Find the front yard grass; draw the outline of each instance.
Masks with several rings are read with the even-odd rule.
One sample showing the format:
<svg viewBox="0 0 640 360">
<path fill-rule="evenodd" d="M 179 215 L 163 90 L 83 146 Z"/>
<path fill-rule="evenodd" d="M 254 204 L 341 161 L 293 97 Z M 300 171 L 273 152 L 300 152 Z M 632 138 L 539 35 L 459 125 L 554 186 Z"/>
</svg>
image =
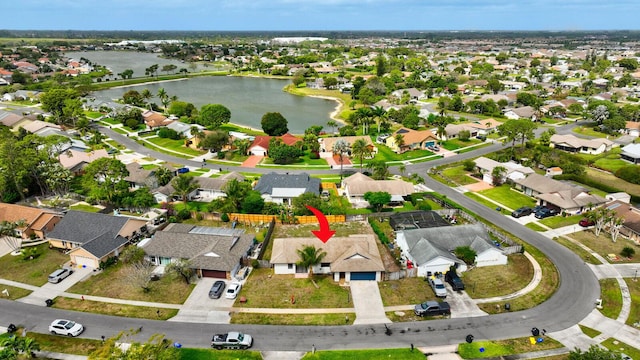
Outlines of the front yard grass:
<svg viewBox="0 0 640 360">
<path fill-rule="evenodd" d="M 406 161 L 418 158 L 434 155 L 434 153 L 428 150 L 413 150 L 398 154 L 394 152 L 388 147 L 385 145 L 377 144 L 378 151 L 373 160 L 382 160 L 386 162 L 397 161 Z"/>
<path fill-rule="evenodd" d="M 591 338 L 595 338 L 597 336 L 601 334 L 601 332 L 595 329 L 582 325 L 578 324 L 583 333 Z"/>
<path fill-rule="evenodd" d="M 382 300 L 384 306 L 394 306 L 421 303 L 428 300 L 435 300 L 435 296 L 428 283 L 423 277 L 413 277 L 411 278 L 405 278 L 398 280 L 387 281 L 379 282 L 378 285 Z"/>
<path fill-rule="evenodd" d="M 425 355 L 419 351 L 416 350 L 412 352 L 409 348 L 404 349 L 380 349 L 358 350 L 342 350 L 320 351 L 316 351 L 315 354 L 307 353 L 301 360 L 349 360 L 356 359 L 379 360 L 397 359 L 412 360 L 425 359 Z"/>
<path fill-rule="evenodd" d="M 458 352 L 461 357 L 466 359 L 487 358 L 496 358 L 501 356 L 526 353 L 552 349 L 562 348 L 564 346 L 557 341 L 549 337 L 544 337 L 544 341 L 539 343 L 531 344 L 529 336 L 520 338 L 491 341 L 475 341 L 471 343 L 463 343 L 458 345 Z M 480 352 L 480 348 L 484 348 L 484 351 Z"/>
<path fill-rule="evenodd" d="M 54 335 L 31 332 L 27 332 L 27 337 L 32 338 L 38 343 L 43 351 L 47 351 L 80 355 L 87 355 L 102 346 L 101 340 L 95 340 L 83 338 L 77 338 Z"/>
<path fill-rule="evenodd" d="M 631 278 L 625 278 L 626 283 L 629 289 L 630 294 L 631 298 L 631 306 L 630 313 L 627 319 L 626 324 L 630 326 L 639 327 L 635 324 L 640 323 L 640 284 L 637 280 L 637 277 L 635 280 Z"/>
<path fill-rule="evenodd" d="M 596 257 L 592 256 L 590 252 L 586 250 L 578 244 L 571 240 L 570 235 L 568 236 L 562 236 L 553 238 L 555 241 L 569 249 L 587 263 L 598 265 L 602 264 Z"/>
<path fill-rule="evenodd" d="M 204 154 L 205 152 L 204 150 L 200 151 L 195 150 L 184 145 L 185 143 L 183 139 L 175 140 L 164 138 L 157 137 L 155 138 L 150 138 L 145 140 L 152 143 L 158 147 L 165 148 L 185 155 L 194 156 L 198 156 Z"/>
<path fill-rule="evenodd" d="M 508 264 L 505 266 L 497 266 L 477 267 L 462 273 L 461 277 L 465 285 L 465 290 L 469 296 L 475 299 L 507 295 L 515 292 L 525 287 L 533 278 L 534 273 L 533 266 L 529 260 L 522 254 L 513 254 L 508 256 Z"/>
<path fill-rule="evenodd" d="M 532 198 L 512 189 L 509 185 L 501 185 L 503 186 L 496 187 L 478 192 L 478 193 L 487 197 L 505 206 L 514 210 L 520 207 L 524 206 L 528 206 L 532 207 L 535 206 L 536 200 Z"/>
<path fill-rule="evenodd" d="M 541 226 L 535 222 L 530 222 L 526 224 L 525 223 L 525 227 L 538 232 L 543 232 L 549 230 Z"/>
<path fill-rule="evenodd" d="M 623 353 L 631 357 L 631 359 L 640 359 L 640 350 L 633 347 L 632 346 L 620 341 L 613 338 L 609 338 L 601 343 L 601 344 L 608 349 L 617 353 Z"/>
<path fill-rule="evenodd" d="M 137 306 L 131 305 L 102 302 L 64 297 L 56 297 L 53 306 L 55 308 L 78 311 L 96 313 L 106 315 L 134 318 L 138 318 L 160 320 L 167 320 L 177 315 L 179 309 L 173 309 Z"/>
<path fill-rule="evenodd" d="M 454 182 L 459 185 L 466 185 L 473 184 L 479 181 L 478 179 L 475 179 L 469 176 L 468 172 L 463 169 L 465 168 L 461 165 L 459 166 L 451 167 L 444 170 L 442 172 L 443 175 Z"/>
<path fill-rule="evenodd" d="M 231 324 L 247 324 L 270 325 L 309 325 L 326 326 L 351 325 L 355 319 L 355 314 L 351 313 L 312 314 L 276 314 L 254 313 L 234 312 L 231 317 Z M 348 319 L 346 322 L 345 317 Z"/>
<path fill-rule="evenodd" d="M 121 263 L 118 263 L 87 279 L 77 283 L 68 290 L 68 292 L 84 295 L 89 295 L 131 300 L 135 300 L 176 304 L 182 304 L 188 297 L 194 287 L 193 283 L 188 285 L 181 279 L 172 274 L 166 274 L 157 281 L 151 282 L 151 290 L 145 293 L 142 289 L 133 286 L 126 276 L 129 270 L 128 266 Z"/>
<path fill-rule="evenodd" d="M 622 294 L 620 288 L 616 279 L 602 279 L 599 281 L 601 290 L 601 294 L 602 304 L 603 308 L 599 310 L 603 315 L 612 319 L 616 319 L 619 315 L 621 311 L 622 307 Z"/>
<path fill-rule="evenodd" d="M 178 352 L 180 358 L 175 360 L 208 360 L 212 359 L 221 360 L 236 360 L 240 359 L 245 360 L 262 360 L 263 358 L 260 352 L 256 351 L 240 350 L 217 350 L 207 349 L 185 348 L 181 348 Z"/>
<path fill-rule="evenodd" d="M 271 268 L 260 268 L 252 271 L 240 294 L 247 299 L 246 303 L 236 302 L 234 306 L 238 307 L 265 308 L 287 308 L 291 309 L 306 308 L 348 308 L 354 306 L 350 299 L 350 293 L 348 289 L 340 286 L 334 282 L 332 276 L 314 276 L 313 279 L 295 278 L 291 275 L 275 275 Z M 294 302 L 291 302 L 293 296 Z"/>
<path fill-rule="evenodd" d="M 465 195 L 470 198 L 477 202 L 482 204 L 491 209 L 498 209 L 499 206 L 500 208 L 500 213 L 504 215 L 510 215 L 511 211 L 492 202 L 472 192 L 466 192 Z"/>
<path fill-rule="evenodd" d="M 571 225 L 575 225 L 576 230 L 580 229 L 578 223 L 585 215 L 580 215 L 564 216 L 558 215 L 560 216 L 554 216 L 539 220 L 537 221 L 540 223 L 554 229 Z"/>
<path fill-rule="evenodd" d="M 27 296 L 33 291 L 25 289 L 2 284 L 0 287 L 3 290 L 7 290 L 9 294 L 8 296 L 3 293 L 0 293 L 0 298 L 3 299 L 14 300 Z"/>
<path fill-rule="evenodd" d="M 593 229 L 590 229 L 577 232 L 570 235 L 569 236 L 583 244 L 606 259 L 611 262 L 606 255 L 613 254 L 617 255 L 617 259 L 614 263 L 635 263 L 639 262 L 640 255 L 638 253 L 638 247 L 632 242 L 622 236 L 618 237 L 618 240 L 614 243 L 611 239 L 608 232 L 602 231 L 598 237 L 596 237 Z M 628 246 L 636 250 L 636 255 L 630 259 L 624 258 L 620 255 L 623 248 Z"/>
<path fill-rule="evenodd" d="M 39 245 L 35 247 L 40 255 L 32 260 L 23 260 L 22 256 L 13 256 L 9 253 L 0 259 L 0 278 L 11 280 L 37 286 L 41 286 L 47 283 L 47 279 L 49 274 L 58 269 L 66 262 L 70 260 L 69 256 L 57 250 L 49 249 L 47 243 Z"/>
</svg>

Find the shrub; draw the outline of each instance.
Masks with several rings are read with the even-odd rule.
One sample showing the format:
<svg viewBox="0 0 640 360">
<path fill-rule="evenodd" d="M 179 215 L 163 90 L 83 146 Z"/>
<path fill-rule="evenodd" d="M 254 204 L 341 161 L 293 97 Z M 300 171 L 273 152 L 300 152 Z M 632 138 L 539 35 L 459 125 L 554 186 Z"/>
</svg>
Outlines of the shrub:
<svg viewBox="0 0 640 360">
<path fill-rule="evenodd" d="M 35 247 L 30 247 L 26 248 L 21 249 L 21 255 L 23 260 L 32 260 L 37 258 L 40 254 L 37 248 Z"/>
<path fill-rule="evenodd" d="M 182 209 L 180 210 L 179 210 L 177 214 L 176 213 L 178 219 L 181 220 L 185 220 L 190 218 L 191 216 L 191 212 L 187 209 Z"/>
<path fill-rule="evenodd" d="M 229 215 L 227 213 L 223 213 L 221 216 L 221 221 L 225 222 L 229 222 L 230 220 Z"/>
<path fill-rule="evenodd" d="M 161 128 L 158 132 L 158 137 L 163 138 L 167 138 L 171 139 L 176 140 L 180 139 L 180 136 L 175 130 L 167 128 Z"/>
<path fill-rule="evenodd" d="M 477 254 L 475 250 L 468 246 L 461 246 L 454 249 L 454 254 L 459 258 L 463 260 L 466 264 L 470 265 L 474 263 Z"/>
<path fill-rule="evenodd" d="M 114 256 L 112 256 L 103 261 L 101 261 L 99 265 L 99 269 L 102 270 L 106 269 L 107 268 L 116 264 L 118 260 L 118 258 Z"/>
<path fill-rule="evenodd" d="M 251 265 L 254 269 L 258 269 L 260 266 L 260 264 L 258 260 L 257 259 L 253 259 L 251 263 Z"/>
<path fill-rule="evenodd" d="M 418 210 L 427 211 L 432 210 L 432 208 L 430 204 L 428 202 L 424 201 L 420 201 L 416 207 Z"/>
<path fill-rule="evenodd" d="M 310 159 L 319 159 L 320 157 L 319 153 L 314 151 L 310 152 L 310 156 L 309 154 Z"/>
<path fill-rule="evenodd" d="M 473 171 L 475 167 L 475 163 L 473 160 L 469 159 L 463 162 L 463 167 L 465 171 Z"/>
<path fill-rule="evenodd" d="M 139 125 L 140 125 L 136 119 L 128 119 L 126 122 L 126 126 L 133 130 L 134 130 L 138 129 Z"/>
<path fill-rule="evenodd" d="M 203 219 L 203 214 L 198 212 L 196 215 L 196 220 L 198 221 L 202 221 Z"/>
<path fill-rule="evenodd" d="M 368 217 L 368 221 L 371 226 L 373 230 L 381 241 L 381 243 L 386 244 L 390 243 L 389 239 L 386 235 L 380 228 L 378 224 L 376 219 L 372 217 Z"/>
<path fill-rule="evenodd" d="M 225 159 L 226 152 L 220 151 L 218 151 L 217 156 L 218 159 Z"/>
<path fill-rule="evenodd" d="M 622 250 L 620 254 L 624 257 L 629 258 L 633 257 L 635 253 L 635 250 L 632 248 L 628 246 L 625 246 Z"/>
<path fill-rule="evenodd" d="M 615 172 L 615 176 L 633 184 L 640 184 L 640 167 L 634 165 L 625 166 L 620 168 Z"/>
</svg>

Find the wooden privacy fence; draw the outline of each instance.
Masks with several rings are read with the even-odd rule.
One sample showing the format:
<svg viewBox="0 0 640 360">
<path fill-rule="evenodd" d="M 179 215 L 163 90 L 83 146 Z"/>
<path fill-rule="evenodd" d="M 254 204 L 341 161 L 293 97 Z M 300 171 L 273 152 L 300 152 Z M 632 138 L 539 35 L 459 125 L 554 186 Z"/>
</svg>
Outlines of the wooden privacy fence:
<svg viewBox="0 0 640 360">
<path fill-rule="evenodd" d="M 300 224 L 317 223 L 318 219 L 314 216 L 296 216 L 293 222 L 287 219 L 281 222 L 280 215 L 247 214 L 233 213 L 229 213 L 228 215 L 231 222 L 236 221 L 242 223 L 261 224 L 259 223 L 265 224 L 270 222 L 275 219 L 276 222 L 287 223 L 298 223 Z M 346 215 L 325 215 L 329 223 L 344 222 L 346 221 Z"/>
</svg>

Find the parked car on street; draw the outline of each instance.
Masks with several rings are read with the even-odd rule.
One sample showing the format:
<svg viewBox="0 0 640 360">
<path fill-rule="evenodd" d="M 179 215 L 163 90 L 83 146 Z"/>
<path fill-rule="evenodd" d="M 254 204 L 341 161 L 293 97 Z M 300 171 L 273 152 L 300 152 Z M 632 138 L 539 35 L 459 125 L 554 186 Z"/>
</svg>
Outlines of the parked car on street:
<svg viewBox="0 0 640 360">
<path fill-rule="evenodd" d="M 579 225 L 583 227 L 593 226 L 596 223 L 592 220 L 587 218 L 584 218 L 579 221 Z"/>
<path fill-rule="evenodd" d="M 515 218 L 521 218 L 519 217 L 530 215 L 532 212 L 533 214 L 533 209 L 528 206 L 524 206 L 514 210 L 511 214 L 511 216 Z"/>
<path fill-rule="evenodd" d="M 437 297 L 444 298 L 448 295 L 447 294 L 446 288 L 442 280 L 438 278 L 432 279 L 430 277 L 429 281 L 429 285 L 430 284 L 436 296 Z"/>
<path fill-rule="evenodd" d="M 253 340 L 250 335 L 237 332 L 229 332 L 222 334 L 215 334 L 212 339 L 211 347 L 219 350 L 226 349 L 246 349 L 252 347 Z"/>
<path fill-rule="evenodd" d="M 62 319 L 55 319 L 49 326 L 49 331 L 51 334 L 58 335 L 70 336 L 74 337 L 80 335 L 84 331 L 84 327 L 80 324 L 73 321 Z"/>
<path fill-rule="evenodd" d="M 414 306 L 414 313 L 419 316 L 427 316 L 446 315 L 450 315 L 451 313 L 450 307 L 449 303 L 445 302 L 429 301 Z"/>
<path fill-rule="evenodd" d="M 241 284 L 237 283 L 231 283 L 228 287 L 225 296 L 225 298 L 230 299 L 235 299 L 240 291 L 242 286 Z"/>
<path fill-rule="evenodd" d="M 48 276 L 48 282 L 53 283 L 58 283 L 63 280 L 67 277 L 71 275 L 73 271 L 69 269 L 63 268 L 64 269 L 59 269 L 55 271 Z"/>
<path fill-rule="evenodd" d="M 226 286 L 225 282 L 221 280 L 217 280 L 219 281 L 215 281 L 211 288 L 209 292 L 209 298 L 213 299 L 217 299 L 220 298 Z"/>
<path fill-rule="evenodd" d="M 554 209 L 545 207 L 536 212 L 535 215 L 536 218 L 541 219 L 548 217 L 554 216 L 558 214 L 558 211 Z"/>
</svg>

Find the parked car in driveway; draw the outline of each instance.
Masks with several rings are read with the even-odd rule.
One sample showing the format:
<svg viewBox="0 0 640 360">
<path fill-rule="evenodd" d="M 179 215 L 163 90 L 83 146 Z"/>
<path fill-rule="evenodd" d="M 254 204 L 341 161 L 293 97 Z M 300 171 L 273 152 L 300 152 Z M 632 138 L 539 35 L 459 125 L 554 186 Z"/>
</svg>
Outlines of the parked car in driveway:
<svg viewBox="0 0 640 360">
<path fill-rule="evenodd" d="M 429 280 L 429 284 L 430 284 L 436 296 L 436 297 L 445 298 L 447 295 L 446 287 L 441 279 L 437 278 L 434 279 L 430 278 Z"/>
<path fill-rule="evenodd" d="M 419 316 L 427 316 L 446 315 L 450 315 L 451 311 L 449 303 L 445 302 L 427 301 L 420 304 L 414 306 L 414 313 Z"/>
<path fill-rule="evenodd" d="M 237 283 L 231 283 L 228 287 L 225 296 L 225 298 L 230 299 L 235 299 L 240 291 L 242 286 L 241 284 Z"/>
<path fill-rule="evenodd" d="M 465 286 L 463 282 L 460 278 L 455 270 L 456 269 L 450 269 L 445 275 L 445 281 L 449 283 L 452 287 L 454 291 L 464 290 Z"/>
<path fill-rule="evenodd" d="M 593 226 L 596 223 L 592 220 L 587 218 L 584 218 L 579 221 L 579 225 L 583 227 Z"/>
<path fill-rule="evenodd" d="M 541 219 L 548 217 L 554 216 L 558 214 L 558 211 L 554 209 L 548 208 L 545 207 L 536 212 L 535 215 L 536 218 Z"/>
<path fill-rule="evenodd" d="M 70 336 L 74 337 L 80 335 L 84 331 L 84 327 L 80 324 L 73 321 L 62 319 L 55 319 L 49 326 L 49 331 L 51 334 L 58 335 Z"/>
<path fill-rule="evenodd" d="M 533 214 L 533 209 L 528 206 L 524 206 L 514 210 L 511 214 L 511 216 L 515 218 L 521 218 L 519 217 L 530 215 L 532 212 Z"/>
<path fill-rule="evenodd" d="M 218 281 L 215 281 L 211 288 L 209 292 L 209 298 L 213 299 L 217 299 L 220 298 L 226 286 L 225 282 L 221 280 L 216 280 Z"/>
<path fill-rule="evenodd" d="M 63 268 L 64 269 L 59 269 L 55 271 L 48 276 L 48 282 L 53 283 L 58 283 L 63 280 L 67 277 L 71 275 L 73 271 L 69 269 Z"/>
</svg>

